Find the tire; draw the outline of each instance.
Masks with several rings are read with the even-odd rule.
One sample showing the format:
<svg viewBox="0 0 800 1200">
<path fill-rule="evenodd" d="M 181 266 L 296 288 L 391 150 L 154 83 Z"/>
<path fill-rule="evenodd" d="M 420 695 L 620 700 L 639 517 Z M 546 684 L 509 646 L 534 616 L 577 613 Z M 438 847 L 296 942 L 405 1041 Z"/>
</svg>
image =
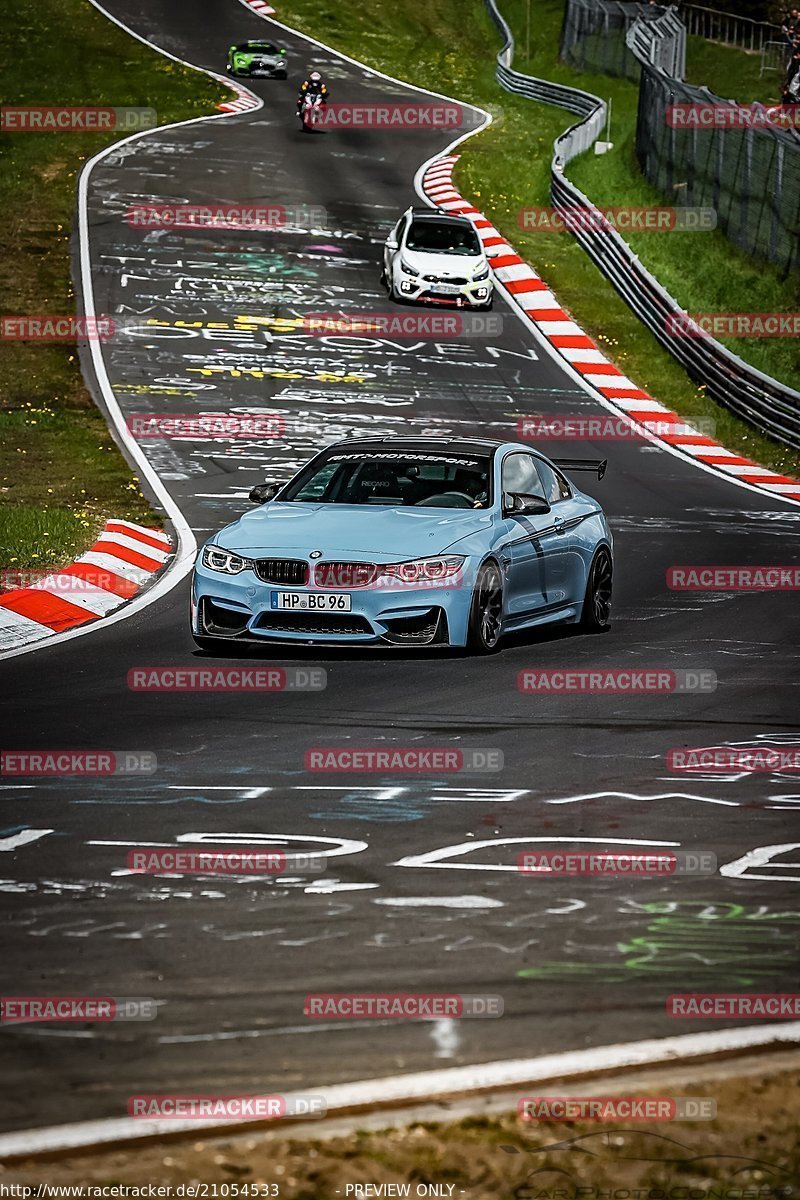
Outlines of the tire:
<svg viewBox="0 0 800 1200">
<path fill-rule="evenodd" d="M 493 653 L 498 649 L 501 638 L 502 608 L 502 579 L 499 567 L 493 560 L 481 566 L 474 589 L 470 609 L 467 637 L 467 647 L 474 653 L 487 655 Z"/>
<path fill-rule="evenodd" d="M 592 561 L 587 579 L 586 591 L 582 607 L 579 625 L 584 632 L 603 632 L 610 628 L 613 582 L 613 564 L 610 552 L 604 545 L 596 553 Z"/>
</svg>

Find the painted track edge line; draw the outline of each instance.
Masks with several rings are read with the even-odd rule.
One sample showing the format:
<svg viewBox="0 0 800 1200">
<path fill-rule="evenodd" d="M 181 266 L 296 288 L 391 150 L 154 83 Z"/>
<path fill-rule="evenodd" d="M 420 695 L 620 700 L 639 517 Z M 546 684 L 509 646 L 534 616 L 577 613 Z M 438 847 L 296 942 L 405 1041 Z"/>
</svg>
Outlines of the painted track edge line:
<svg viewBox="0 0 800 1200">
<path fill-rule="evenodd" d="M 51 648 L 76 638 L 97 632 L 136 614 L 171 591 L 191 570 L 197 548 L 196 539 L 180 508 L 127 428 L 108 376 L 99 342 L 91 341 L 89 345 L 92 366 L 105 408 L 104 415 L 115 440 L 129 463 L 139 471 L 172 524 L 176 540 L 175 555 L 155 582 L 111 614 L 68 632 L 58 633 L 0 654 L 0 661 Z M 225 120 L 239 114 L 222 111 L 137 132 L 106 146 L 83 165 L 78 182 L 78 235 L 80 258 L 80 282 L 84 314 L 95 315 L 95 305 L 88 245 L 88 184 L 94 166 L 120 147 L 141 138 L 167 130 L 214 120 Z M 144 38 L 102 7 L 98 0 L 89 0 L 93 7 L 111 22 L 154 52 L 201 73 L 230 88 L 230 81 L 222 75 L 184 60 Z M 249 112 L 263 108 L 263 100 L 251 91 L 254 103 Z"/>
<path fill-rule="evenodd" d="M 535 1083 L 631 1068 L 734 1054 L 754 1047 L 800 1043 L 800 1022 L 788 1022 L 777 1025 L 750 1026 L 562 1052 L 529 1059 L 516 1059 L 357 1081 L 317 1089 L 326 1097 L 327 1114 L 343 1115 L 352 1110 L 403 1105 L 413 1101 L 455 1098 Z M 0 1134 L 0 1161 L 62 1154 L 117 1145 L 123 1142 L 151 1141 L 176 1136 L 275 1128 L 274 1121 L 164 1120 L 126 1117 L 106 1119 Z"/>
</svg>

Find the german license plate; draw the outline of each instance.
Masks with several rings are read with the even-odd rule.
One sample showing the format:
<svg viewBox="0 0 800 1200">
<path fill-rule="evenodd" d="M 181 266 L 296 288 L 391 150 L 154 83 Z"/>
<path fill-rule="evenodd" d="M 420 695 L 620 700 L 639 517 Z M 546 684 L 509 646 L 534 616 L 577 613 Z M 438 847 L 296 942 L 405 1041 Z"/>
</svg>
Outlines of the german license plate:
<svg viewBox="0 0 800 1200">
<path fill-rule="evenodd" d="M 317 611 L 351 612 L 351 595 L 347 593 L 312 593 L 272 591 L 270 598 L 270 606 L 272 610 Z"/>
<path fill-rule="evenodd" d="M 454 285 L 436 285 L 431 289 L 434 294 L 449 295 L 453 295 L 458 294 L 460 290 L 458 286 Z"/>
</svg>

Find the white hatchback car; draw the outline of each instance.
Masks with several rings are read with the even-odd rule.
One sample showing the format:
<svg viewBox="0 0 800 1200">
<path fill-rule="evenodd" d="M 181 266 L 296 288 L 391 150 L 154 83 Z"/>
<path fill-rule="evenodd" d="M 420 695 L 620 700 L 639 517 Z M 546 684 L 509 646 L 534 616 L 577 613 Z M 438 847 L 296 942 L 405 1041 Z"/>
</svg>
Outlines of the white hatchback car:
<svg viewBox="0 0 800 1200">
<path fill-rule="evenodd" d="M 385 241 L 383 275 L 391 299 L 398 301 L 453 305 L 488 311 L 492 306 L 494 288 L 487 255 L 473 226 L 466 218 L 438 210 L 409 207 Z"/>
</svg>

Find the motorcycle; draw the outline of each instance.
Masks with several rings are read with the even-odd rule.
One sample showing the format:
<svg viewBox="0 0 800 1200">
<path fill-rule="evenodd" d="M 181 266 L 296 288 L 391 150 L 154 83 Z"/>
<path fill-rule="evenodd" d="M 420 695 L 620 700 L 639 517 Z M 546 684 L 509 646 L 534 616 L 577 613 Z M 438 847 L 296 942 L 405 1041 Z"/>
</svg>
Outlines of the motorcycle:
<svg viewBox="0 0 800 1200">
<path fill-rule="evenodd" d="M 316 111 L 323 109 L 323 96 L 320 94 L 313 95 L 308 93 L 303 96 L 302 104 L 298 110 L 298 116 L 301 121 L 303 131 L 308 133 L 312 132 L 316 122 Z"/>
</svg>

